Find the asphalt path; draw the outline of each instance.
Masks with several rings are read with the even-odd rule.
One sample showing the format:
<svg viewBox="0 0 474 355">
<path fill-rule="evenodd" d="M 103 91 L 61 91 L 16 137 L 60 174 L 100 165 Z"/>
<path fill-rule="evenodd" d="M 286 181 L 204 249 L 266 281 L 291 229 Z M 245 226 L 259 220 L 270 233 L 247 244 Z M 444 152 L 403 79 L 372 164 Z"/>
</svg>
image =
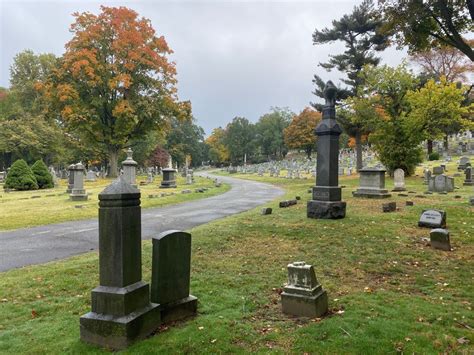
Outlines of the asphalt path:
<svg viewBox="0 0 474 355">
<path fill-rule="evenodd" d="M 142 209 L 142 239 L 149 239 L 164 231 L 173 229 L 184 230 L 251 209 L 270 201 L 284 194 L 283 190 L 269 184 L 227 177 L 215 176 L 203 173 L 199 175 L 218 179 L 223 182 L 231 185 L 232 189 L 223 194 L 208 198 L 162 207 Z M 60 223 L 0 232 L 0 272 L 33 264 L 39 264 L 61 259 L 95 250 L 98 248 L 98 218 Z"/>
</svg>

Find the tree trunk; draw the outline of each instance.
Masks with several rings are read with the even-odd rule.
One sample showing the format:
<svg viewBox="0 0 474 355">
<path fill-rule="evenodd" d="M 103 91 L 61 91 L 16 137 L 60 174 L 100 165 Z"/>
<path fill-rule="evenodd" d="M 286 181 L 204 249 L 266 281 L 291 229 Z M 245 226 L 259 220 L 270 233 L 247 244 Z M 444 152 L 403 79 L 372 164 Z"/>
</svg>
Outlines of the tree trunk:
<svg viewBox="0 0 474 355">
<path fill-rule="evenodd" d="M 363 168 L 362 146 L 361 139 L 361 135 L 360 133 L 356 133 L 355 137 L 356 153 L 356 170 L 358 171 Z"/>
<path fill-rule="evenodd" d="M 428 141 L 427 139 L 427 149 L 428 155 L 432 153 L 433 151 L 433 141 L 429 139 Z"/>
<path fill-rule="evenodd" d="M 449 143 L 448 138 L 449 140 L 449 135 L 446 134 L 444 138 L 444 149 L 446 152 L 447 154 L 449 147 Z"/>
<path fill-rule="evenodd" d="M 108 177 L 115 178 L 117 177 L 118 169 L 118 149 L 114 148 L 110 148 L 109 153 L 109 172 Z"/>
</svg>

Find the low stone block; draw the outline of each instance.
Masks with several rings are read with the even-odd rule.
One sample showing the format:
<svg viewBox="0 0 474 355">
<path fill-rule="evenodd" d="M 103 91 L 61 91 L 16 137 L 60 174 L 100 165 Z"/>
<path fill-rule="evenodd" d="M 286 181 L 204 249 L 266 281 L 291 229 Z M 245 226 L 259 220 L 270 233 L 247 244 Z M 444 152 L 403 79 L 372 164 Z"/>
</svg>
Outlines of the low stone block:
<svg viewBox="0 0 474 355">
<path fill-rule="evenodd" d="M 300 196 L 296 196 L 295 199 L 297 200 L 301 200 L 301 197 Z"/>
<path fill-rule="evenodd" d="M 264 215 L 268 215 L 272 214 L 272 208 L 264 208 L 261 210 L 261 214 Z"/>
<path fill-rule="evenodd" d="M 469 200 L 470 205 L 473 206 L 474 206 L 474 197 L 470 197 Z"/>
<path fill-rule="evenodd" d="M 400 197 L 408 197 L 408 194 L 400 193 L 397 195 Z"/>
<path fill-rule="evenodd" d="M 188 189 L 184 190 L 182 190 L 181 193 L 183 194 L 187 194 L 192 193 L 192 191 Z"/>
<path fill-rule="evenodd" d="M 289 207 L 293 205 L 296 205 L 297 204 L 297 200 L 287 200 L 283 201 L 280 201 L 279 206 L 280 208 L 284 208 Z"/>
<path fill-rule="evenodd" d="M 303 262 L 296 262 L 288 265 L 288 283 L 281 294 L 282 309 L 283 313 L 296 316 L 308 317 L 312 318 L 321 316 L 328 312 L 328 298 L 325 289 L 324 291 L 316 278 L 313 266 L 307 265 Z"/>
<path fill-rule="evenodd" d="M 432 248 L 447 251 L 451 251 L 450 238 L 449 230 L 448 232 L 446 229 L 438 228 L 430 231 L 430 243 Z"/>
<path fill-rule="evenodd" d="M 382 209 L 384 213 L 391 212 L 397 211 L 396 210 L 396 202 L 387 202 L 389 203 L 385 203 L 382 205 Z"/>
<path fill-rule="evenodd" d="M 414 206 L 414 202 L 412 201 L 406 201 L 405 204 L 407 206 Z"/>
<path fill-rule="evenodd" d="M 419 227 L 436 228 L 445 228 L 446 226 L 446 212 L 441 210 L 424 210 L 421 215 L 418 224 Z"/>
<path fill-rule="evenodd" d="M 338 219 L 345 218 L 346 212 L 346 202 L 342 201 L 322 201 L 312 200 L 307 202 L 307 217 L 315 219 Z"/>
<path fill-rule="evenodd" d="M 39 195 L 35 195 L 30 197 L 32 198 L 30 199 L 34 199 L 41 198 L 41 196 Z"/>
</svg>

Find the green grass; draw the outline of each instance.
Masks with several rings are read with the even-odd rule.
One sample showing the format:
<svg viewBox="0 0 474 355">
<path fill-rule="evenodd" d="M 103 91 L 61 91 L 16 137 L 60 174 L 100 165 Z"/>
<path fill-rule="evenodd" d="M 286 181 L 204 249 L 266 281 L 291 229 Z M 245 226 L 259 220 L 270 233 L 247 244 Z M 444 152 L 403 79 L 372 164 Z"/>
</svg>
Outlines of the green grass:
<svg viewBox="0 0 474 355">
<path fill-rule="evenodd" d="M 87 201 L 70 201 L 69 196 L 65 191 L 67 187 L 67 180 L 60 180 L 61 185 L 53 189 L 30 191 L 16 191 L 5 193 L 2 188 L 0 195 L 0 230 L 9 230 L 40 225 L 97 217 L 98 201 L 98 194 L 113 181 L 109 179 L 100 179 L 95 182 L 85 182 L 85 189 L 90 195 Z M 199 177 L 195 177 L 195 183 L 191 185 L 185 185 L 185 178 L 178 177 L 177 183 L 178 187 L 170 189 L 159 189 L 160 179 L 156 179 L 154 183 L 148 185 L 140 186 L 141 196 L 141 206 L 145 208 L 162 206 L 209 197 L 223 193 L 230 189 L 230 185 L 224 184 L 216 188 L 212 180 Z M 205 187 L 210 189 L 202 193 L 195 193 L 193 189 Z M 158 195 L 162 193 L 170 194 L 168 196 L 149 199 L 149 195 Z M 192 194 L 181 194 L 181 190 L 192 189 Z M 144 181 L 146 177 L 139 177 L 138 181 Z M 79 204 L 83 208 L 76 208 Z M 31 198 L 38 195 L 40 198 Z"/>
<path fill-rule="evenodd" d="M 358 185 L 357 177 L 342 177 L 340 183 L 347 186 L 343 191 L 343 199 L 348 203 L 346 219 L 340 220 L 314 220 L 306 218 L 306 205 L 312 180 L 289 180 L 245 175 L 240 177 L 273 183 L 286 189 L 287 193 L 282 199 L 301 195 L 302 201 L 296 206 L 279 210 L 277 201 L 267 204 L 275 212 L 268 216 L 259 215 L 259 208 L 192 229 L 193 241 L 191 293 L 199 298 L 198 317 L 163 329 L 153 336 L 130 347 L 124 353 L 137 354 L 160 353 L 242 353 L 257 352 L 304 353 L 405 354 L 470 353 L 474 352 L 473 275 L 473 261 L 474 209 L 468 205 L 467 199 L 472 193 L 472 187 L 464 187 L 447 195 L 428 195 L 424 198 L 392 196 L 400 209 L 393 213 L 381 213 L 381 200 L 353 199 L 350 192 Z M 98 253 L 91 253 L 61 261 L 0 273 L 0 353 L 102 353 L 100 349 L 81 343 L 79 339 L 79 317 L 90 310 L 90 292 L 98 283 Z M 279 292 L 286 281 L 286 265 L 299 259 L 314 265 L 319 280 L 328 293 L 330 313 L 321 319 L 299 319 L 282 315 Z M 445 209 L 454 250 L 450 252 L 433 250 L 422 240 L 430 231 L 416 226 L 421 210 L 427 208 Z M 143 280 L 150 281 L 151 242 L 145 241 L 143 251 Z M 420 194 L 426 189 L 420 177 L 411 177 L 406 180 L 408 189 Z M 416 206 L 406 208 L 403 202 L 408 199 L 413 200 Z M 461 179 L 456 177 L 456 185 L 460 186 Z M 390 178 L 386 185 L 394 186 Z"/>
</svg>

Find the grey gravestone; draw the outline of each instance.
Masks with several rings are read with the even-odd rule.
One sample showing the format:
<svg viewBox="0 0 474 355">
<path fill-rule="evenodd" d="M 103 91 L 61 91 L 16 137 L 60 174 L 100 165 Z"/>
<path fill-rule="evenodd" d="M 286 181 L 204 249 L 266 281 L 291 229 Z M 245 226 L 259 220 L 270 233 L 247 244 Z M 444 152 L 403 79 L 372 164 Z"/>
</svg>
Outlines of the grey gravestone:
<svg viewBox="0 0 474 355">
<path fill-rule="evenodd" d="M 127 153 L 126 151 L 127 157 L 122 163 L 123 175 L 125 181 L 131 185 L 135 187 L 137 187 L 136 178 L 136 172 L 137 162 L 133 160 L 133 152 L 131 148 L 128 148 Z"/>
<path fill-rule="evenodd" d="M 448 251 L 451 251 L 450 239 L 450 235 L 448 231 L 446 229 L 438 228 L 430 231 L 430 243 L 432 248 L 437 249 Z"/>
<path fill-rule="evenodd" d="M 372 198 L 387 198 L 392 195 L 385 188 L 385 174 L 386 170 L 382 168 L 374 167 L 376 168 L 366 168 L 359 170 L 360 176 L 360 186 L 357 190 L 353 192 L 353 197 Z"/>
<path fill-rule="evenodd" d="M 459 170 L 464 170 L 466 168 L 467 164 L 470 164 L 470 158 L 466 156 L 462 156 L 464 157 L 461 157 L 459 162 L 458 169 Z"/>
<path fill-rule="evenodd" d="M 150 302 L 149 285 L 142 281 L 141 242 L 141 225 L 140 192 L 121 178 L 106 188 L 99 196 L 99 267 L 100 285 L 92 291 L 92 311 L 81 317 L 80 322 L 80 336 L 82 341 L 113 349 L 123 349 L 136 340 L 147 336 L 160 326 L 160 310 L 159 305 Z"/>
<path fill-rule="evenodd" d="M 76 165 L 72 164 L 68 167 L 68 186 L 66 192 L 70 194 L 71 193 L 74 186 L 74 174 L 75 166 Z"/>
<path fill-rule="evenodd" d="M 323 316 L 328 310 L 328 299 L 326 291 L 323 290 L 317 279 L 312 265 L 308 265 L 304 262 L 295 262 L 288 265 L 288 283 L 284 288 L 281 294 L 282 309 L 283 313 L 296 316 L 300 316 L 313 318 Z"/>
<path fill-rule="evenodd" d="M 315 133 L 317 137 L 317 145 L 316 186 L 313 187 L 312 200 L 308 201 L 307 206 L 307 217 L 319 219 L 335 219 L 344 218 L 346 214 L 346 202 L 341 201 L 341 189 L 338 185 L 339 143 L 339 136 L 343 132 L 336 120 L 335 101 L 337 89 L 331 81 L 328 81 L 324 89 L 325 105 L 323 109 L 322 120 L 315 129 Z"/>
<path fill-rule="evenodd" d="M 392 212 L 396 211 L 396 202 L 388 202 L 383 204 L 382 207 L 383 212 Z"/>
<path fill-rule="evenodd" d="M 438 228 L 445 228 L 446 226 L 446 212 L 441 210 L 424 210 L 421 215 L 418 224 L 419 227 Z"/>
<path fill-rule="evenodd" d="M 86 181 L 91 182 L 95 182 L 96 180 L 96 176 L 94 171 L 90 170 L 87 173 L 86 177 Z"/>
<path fill-rule="evenodd" d="M 470 197 L 469 200 L 470 205 L 473 206 L 474 206 L 474 197 Z"/>
<path fill-rule="evenodd" d="M 69 196 L 70 200 L 75 201 L 84 201 L 88 199 L 88 196 L 84 188 L 84 166 L 80 163 L 79 163 L 75 165 L 72 171 L 74 177 L 73 178 L 73 187 L 70 195 Z"/>
<path fill-rule="evenodd" d="M 447 176 L 446 179 L 446 188 L 447 192 L 453 192 L 455 188 L 454 183 L 454 178 L 452 177 Z"/>
<path fill-rule="evenodd" d="M 444 173 L 444 171 L 443 167 L 439 166 L 435 167 L 433 167 L 433 175 L 439 175 Z"/>
<path fill-rule="evenodd" d="M 185 232 L 174 230 L 161 233 L 158 237 L 153 238 L 152 274 L 151 291 L 151 302 L 160 304 L 161 318 L 163 322 L 169 322 L 185 318 L 196 314 L 197 306 L 197 298 L 189 294 L 190 284 L 191 254 L 191 234 Z"/>
<path fill-rule="evenodd" d="M 465 179 L 463 185 L 466 186 L 473 186 L 474 184 L 474 182 L 472 174 L 472 168 L 471 166 L 469 166 L 464 169 L 465 174 Z"/>
<path fill-rule="evenodd" d="M 403 169 L 396 169 L 394 172 L 394 190 L 392 191 L 404 191 L 406 190 L 405 185 L 405 173 Z"/>
<path fill-rule="evenodd" d="M 432 173 L 431 172 L 429 169 L 425 169 L 424 174 L 424 179 L 423 184 L 428 185 L 429 182 L 431 178 Z"/>
</svg>

